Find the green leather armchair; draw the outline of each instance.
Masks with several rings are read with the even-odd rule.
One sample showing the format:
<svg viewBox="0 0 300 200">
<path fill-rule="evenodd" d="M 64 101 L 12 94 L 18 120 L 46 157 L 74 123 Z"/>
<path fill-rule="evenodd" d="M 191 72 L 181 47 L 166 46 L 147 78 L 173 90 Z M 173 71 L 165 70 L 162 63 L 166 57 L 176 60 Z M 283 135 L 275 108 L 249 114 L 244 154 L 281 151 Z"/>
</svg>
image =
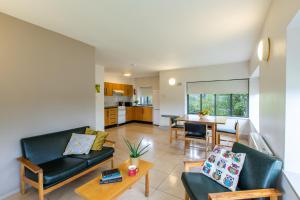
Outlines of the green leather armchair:
<svg viewBox="0 0 300 200">
<path fill-rule="evenodd" d="M 185 200 L 223 200 L 252 199 L 263 199 L 268 198 L 272 200 L 277 200 L 281 193 L 279 190 L 275 189 L 277 180 L 282 170 L 282 161 L 276 158 L 265 154 L 239 143 L 234 143 L 232 151 L 236 153 L 246 153 L 246 157 L 243 168 L 240 175 L 237 191 L 233 192 L 224 187 L 201 173 L 195 173 L 189 172 L 191 167 L 202 166 L 205 160 L 199 161 L 185 161 L 185 172 L 183 173 L 181 178 L 186 191 Z"/>
</svg>

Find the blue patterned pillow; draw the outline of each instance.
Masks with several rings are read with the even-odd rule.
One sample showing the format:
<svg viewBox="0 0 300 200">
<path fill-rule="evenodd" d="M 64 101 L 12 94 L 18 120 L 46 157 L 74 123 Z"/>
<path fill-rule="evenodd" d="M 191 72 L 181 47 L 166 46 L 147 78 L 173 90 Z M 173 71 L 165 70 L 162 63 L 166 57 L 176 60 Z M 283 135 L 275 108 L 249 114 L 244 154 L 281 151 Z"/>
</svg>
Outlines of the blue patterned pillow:
<svg viewBox="0 0 300 200">
<path fill-rule="evenodd" d="M 242 169 L 246 155 L 245 153 L 234 153 L 223 148 L 216 146 L 213 151 L 209 154 L 208 158 L 205 162 L 202 169 L 201 173 L 209 177 L 220 184 L 224 186 L 232 191 L 235 191 L 238 183 L 239 175 Z"/>
</svg>

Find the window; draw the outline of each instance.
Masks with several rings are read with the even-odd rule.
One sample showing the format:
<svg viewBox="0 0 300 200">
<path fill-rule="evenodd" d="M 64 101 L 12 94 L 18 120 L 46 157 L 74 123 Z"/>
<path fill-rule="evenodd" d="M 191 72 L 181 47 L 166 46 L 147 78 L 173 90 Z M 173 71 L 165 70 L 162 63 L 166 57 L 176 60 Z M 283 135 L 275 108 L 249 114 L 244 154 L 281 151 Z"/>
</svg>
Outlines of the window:
<svg viewBox="0 0 300 200">
<path fill-rule="evenodd" d="M 210 115 L 224 116 L 247 117 L 248 117 L 248 94 L 190 94 L 187 96 L 188 104 L 188 114 L 195 114 L 205 109 L 209 110 Z"/>
<path fill-rule="evenodd" d="M 140 96 L 139 99 L 139 104 L 144 105 L 151 105 L 152 103 L 152 96 Z"/>
<path fill-rule="evenodd" d="M 247 117 L 249 116 L 249 79 L 235 79 L 233 80 L 202 81 L 190 82 L 187 83 L 187 108 L 188 114 L 195 114 L 205 109 L 209 111 L 210 115 L 222 116 L 226 116 Z"/>
</svg>

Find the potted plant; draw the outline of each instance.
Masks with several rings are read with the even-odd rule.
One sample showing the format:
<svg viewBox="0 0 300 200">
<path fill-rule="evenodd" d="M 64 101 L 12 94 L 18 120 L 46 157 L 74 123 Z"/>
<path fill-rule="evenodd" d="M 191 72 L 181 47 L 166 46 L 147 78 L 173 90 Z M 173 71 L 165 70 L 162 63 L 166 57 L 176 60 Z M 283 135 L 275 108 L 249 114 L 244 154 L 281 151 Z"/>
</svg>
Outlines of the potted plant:
<svg viewBox="0 0 300 200">
<path fill-rule="evenodd" d="M 200 112 L 199 113 L 200 118 L 206 118 L 209 114 L 209 110 L 208 109 L 204 109 Z"/>
<path fill-rule="evenodd" d="M 150 150 L 147 148 L 151 145 L 149 144 L 143 147 L 142 147 L 141 143 L 142 145 L 143 138 L 139 141 L 137 145 L 130 142 L 128 139 L 124 138 L 124 140 L 129 150 L 130 154 L 130 163 L 131 165 L 135 165 L 137 168 L 139 165 L 139 158 Z"/>
</svg>

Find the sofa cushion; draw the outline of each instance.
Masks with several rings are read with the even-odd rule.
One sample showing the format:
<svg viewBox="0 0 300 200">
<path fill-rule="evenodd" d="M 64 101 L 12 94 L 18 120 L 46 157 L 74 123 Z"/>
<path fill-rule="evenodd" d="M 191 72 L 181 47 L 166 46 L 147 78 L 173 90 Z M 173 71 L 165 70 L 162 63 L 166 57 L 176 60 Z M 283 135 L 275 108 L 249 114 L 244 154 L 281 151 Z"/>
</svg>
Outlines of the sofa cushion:
<svg viewBox="0 0 300 200">
<path fill-rule="evenodd" d="M 96 137 L 95 135 L 80 134 L 72 133 L 72 136 L 67 146 L 63 155 L 73 155 L 84 154 L 89 154 L 90 151 Z"/>
<path fill-rule="evenodd" d="M 191 200 L 203 200 L 208 199 L 208 194 L 211 193 L 230 192 L 230 190 L 224 187 L 206 176 L 200 173 L 183 172 L 181 178 L 186 191 L 188 194 Z"/>
<path fill-rule="evenodd" d="M 95 151 L 91 150 L 89 154 L 85 155 L 70 155 L 70 157 L 86 160 L 89 166 L 95 165 L 113 156 L 114 150 L 113 148 L 109 147 L 104 147 L 99 151 Z"/>
<path fill-rule="evenodd" d="M 44 187 L 48 187 L 62 181 L 67 179 L 80 172 L 87 168 L 87 163 L 85 160 L 74 158 L 68 157 L 64 157 L 45 163 L 38 165 L 43 169 L 44 181 Z M 28 170 L 26 170 L 26 176 L 31 179 L 37 181 L 37 178 L 38 179 L 36 174 L 34 174 Z"/>
<path fill-rule="evenodd" d="M 82 127 L 63 131 L 47 134 L 32 137 L 21 139 L 21 145 L 23 156 L 24 157 L 29 160 L 35 164 L 40 164 L 48 162 L 63 157 L 63 153 L 71 137 L 72 133 L 77 133 L 84 134 L 85 132 L 86 126 Z"/>
<path fill-rule="evenodd" d="M 209 155 L 208 159 L 206 160 L 204 164 L 201 172 L 205 175 L 227 188 L 233 191 L 235 191 L 238 183 L 239 177 L 239 175 L 243 167 L 243 165 L 246 155 L 245 153 L 234 153 L 226 149 L 222 148 L 218 146 L 214 146 L 216 147 L 213 150 Z"/>
<path fill-rule="evenodd" d="M 218 132 L 222 132 L 232 134 L 236 134 L 236 130 L 234 129 L 222 127 L 219 128 L 218 126 L 217 131 Z"/>
<path fill-rule="evenodd" d="M 282 168 L 282 161 L 272 156 L 263 153 L 242 144 L 238 143 L 234 143 L 232 151 L 236 153 L 245 153 L 247 154 L 242 171 L 241 172 L 239 181 L 238 186 L 241 190 L 257 189 L 270 188 L 274 188 L 276 185 L 277 179 L 281 172 Z"/>
</svg>

